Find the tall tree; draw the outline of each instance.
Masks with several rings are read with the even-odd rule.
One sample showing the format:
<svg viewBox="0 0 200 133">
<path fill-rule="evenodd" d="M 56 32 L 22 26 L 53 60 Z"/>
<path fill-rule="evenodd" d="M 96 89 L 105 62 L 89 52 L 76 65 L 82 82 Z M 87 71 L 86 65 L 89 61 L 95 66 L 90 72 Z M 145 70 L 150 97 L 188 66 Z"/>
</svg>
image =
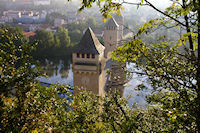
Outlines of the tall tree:
<svg viewBox="0 0 200 133">
<path fill-rule="evenodd" d="M 58 27 L 58 30 L 56 35 L 58 38 L 60 42 L 60 47 L 64 48 L 70 46 L 70 37 L 69 37 L 67 29 L 66 29 L 63 27 Z"/>
<path fill-rule="evenodd" d="M 37 31 L 36 32 L 36 33 L 34 37 L 34 40 L 38 43 L 36 49 L 36 53 L 34 52 L 35 55 L 40 56 L 42 55 L 44 57 L 50 55 L 51 52 L 50 51 L 54 48 L 58 46 L 60 44 L 54 44 L 56 43 L 60 43 L 56 40 L 55 42 L 54 37 L 54 36 L 52 32 L 50 31 L 43 30 L 39 30 Z M 56 37 L 55 39 L 57 39 Z"/>
<path fill-rule="evenodd" d="M 67 92 L 66 87 L 56 86 L 48 88 L 40 85 L 36 79 L 37 77 L 42 75 L 37 66 L 33 61 L 30 53 L 34 47 L 23 40 L 23 35 L 19 33 L 14 33 L 10 32 L 8 28 L 0 28 L 0 77 L 0 122 L 1 120 L 0 132 L 46 132 L 51 127 L 58 130 L 60 127 L 61 118 L 64 120 L 68 109 L 66 106 L 68 101 L 58 96 L 59 91 L 63 93 Z"/>
</svg>

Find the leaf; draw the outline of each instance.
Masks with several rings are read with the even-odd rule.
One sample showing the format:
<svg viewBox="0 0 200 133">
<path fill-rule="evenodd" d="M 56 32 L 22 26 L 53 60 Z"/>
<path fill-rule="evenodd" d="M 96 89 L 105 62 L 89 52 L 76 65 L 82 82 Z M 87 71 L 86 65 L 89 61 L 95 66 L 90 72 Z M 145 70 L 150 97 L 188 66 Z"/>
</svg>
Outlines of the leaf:
<svg viewBox="0 0 200 133">
<path fill-rule="evenodd" d="M 38 133 L 37 129 L 33 130 L 32 129 L 31 133 Z"/>
<path fill-rule="evenodd" d="M 175 7 L 175 3 L 173 3 L 172 6 L 173 9 Z"/>
</svg>

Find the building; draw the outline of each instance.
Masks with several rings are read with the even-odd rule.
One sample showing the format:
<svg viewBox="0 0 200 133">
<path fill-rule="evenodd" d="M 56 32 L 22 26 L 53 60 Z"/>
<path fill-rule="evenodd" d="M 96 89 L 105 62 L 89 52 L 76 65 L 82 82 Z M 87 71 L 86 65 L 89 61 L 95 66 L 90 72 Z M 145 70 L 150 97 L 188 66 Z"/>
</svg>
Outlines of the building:
<svg viewBox="0 0 200 133">
<path fill-rule="evenodd" d="M 13 20 L 15 20 L 19 18 L 21 18 L 21 11 L 17 11 L 9 10 L 8 11 L 4 11 L 3 14 L 2 18 L 3 18 L 5 22 L 13 22 Z"/>
<path fill-rule="evenodd" d="M 51 1 L 49 0 L 35 0 L 33 1 L 34 5 L 35 6 L 46 5 L 50 5 L 51 3 Z"/>
<path fill-rule="evenodd" d="M 92 92 L 100 96 L 104 96 L 106 91 L 109 91 L 114 88 L 120 91 L 121 97 L 123 94 L 124 87 L 123 86 L 126 81 L 126 79 L 124 75 L 123 77 L 124 72 L 122 68 L 126 65 L 122 66 L 118 63 L 119 62 L 113 61 L 110 57 L 110 52 L 112 52 L 118 46 L 119 42 L 123 37 L 123 29 L 120 29 L 120 27 L 123 28 L 123 21 L 118 21 L 122 23 L 117 23 L 114 18 L 112 18 L 105 24 L 104 29 L 104 46 L 100 43 L 91 28 L 89 28 L 86 30 L 82 39 L 73 52 L 72 59 L 73 63 L 72 70 L 73 72 L 74 86 L 77 86 L 78 88 L 82 88 Z M 79 90 L 78 89 L 74 89 L 74 94 L 77 94 Z M 108 69 L 111 73 L 110 75 L 106 74 Z"/>
<path fill-rule="evenodd" d="M 76 86 L 79 88 L 83 88 L 94 93 L 95 94 L 99 95 L 103 95 L 104 91 L 104 88 L 100 86 L 102 85 L 101 80 L 101 70 L 102 72 L 101 63 L 103 62 L 104 56 L 104 51 L 105 47 L 100 43 L 91 29 L 92 28 L 88 28 L 84 35 L 82 39 L 73 52 L 72 59 L 73 57 L 73 69 L 72 67 L 73 72 L 74 86 Z M 73 94 L 77 94 L 79 90 L 75 89 Z"/>
<path fill-rule="evenodd" d="M 115 20 L 119 26 L 119 32 L 118 37 L 120 40 L 123 39 L 124 35 L 123 36 L 124 32 L 123 34 L 124 28 L 124 17 L 122 15 L 120 16 L 116 14 L 114 15 L 113 16 Z"/>
<path fill-rule="evenodd" d="M 54 26 L 56 27 L 63 26 L 61 25 L 66 24 L 64 19 L 63 19 L 58 18 L 54 19 Z"/>
<path fill-rule="evenodd" d="M 115 49 L 118 45 L 120 39 L 119 36 L 119 26 L 113 17 L 111 19 L 110 18 L 106 24 L 105 23 L 104 30 L 104 45 L 106 49 L 105 50 L 104 55 L 107 59 L 107 55 Z"/>
<path fill-rule="evenodd" d="M 33 0 L 14 0 L 13 3 L 13 4 L 18 5 L 29 6 L 33 4 Z"/>
</svg>

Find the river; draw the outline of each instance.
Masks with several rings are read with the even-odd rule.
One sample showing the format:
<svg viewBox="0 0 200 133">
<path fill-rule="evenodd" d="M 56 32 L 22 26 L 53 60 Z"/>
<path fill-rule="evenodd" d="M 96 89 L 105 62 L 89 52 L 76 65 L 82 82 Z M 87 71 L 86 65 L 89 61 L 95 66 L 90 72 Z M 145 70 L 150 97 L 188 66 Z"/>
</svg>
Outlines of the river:
<svg viewBox="0 0 200 133">
<path fill-rule="evenodd" d="M 53 84 L 55 83 L 64 84 L 70 85 L 73 86 L 73 79 L 72 64 L 71 57 L 68 57 L 64 59 L 56 59 L 50 60 L 44 59 L 39 61 L 41 67 L 47 75 L 49 77 L 41 77 L 38 79 L 42 82 Z M 145 97 L 150 94 L 151 94 L 152 87 L 150 85 L 147 81 L 147 77 L 138 75 L 139 74 L 133 74 L 130 79 L 128 83 L 125 86 L 124 90 L 124 94 L 123 96 L 128 99 L 128 103 L 130 107 L 132 104 L 136 104 L 140 106 L 144 106 L 147 104 L 145 100 Z M 140 84 L 143 83 L 148 89 L 138 91 L 134 89 Z M 133 63 L 126 66 L 129 68 L 136 69 L 135 65 Z"/>
</svg>

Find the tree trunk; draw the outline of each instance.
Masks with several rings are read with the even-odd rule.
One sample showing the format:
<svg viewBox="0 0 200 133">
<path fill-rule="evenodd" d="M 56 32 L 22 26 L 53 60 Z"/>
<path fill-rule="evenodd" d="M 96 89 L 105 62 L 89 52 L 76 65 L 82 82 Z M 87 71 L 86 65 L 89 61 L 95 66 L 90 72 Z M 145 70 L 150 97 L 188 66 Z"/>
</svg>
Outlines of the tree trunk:
<svg viewBox="0 0 200 133">
<path fill-rule="evenodd" d="M 191 32 L 188 20 L 189 20 L 188 17 L 188 15 L 186 15 L 184 16 L 186 29 L 187 33 L 191 33 Z M 193 43 L 191 34 L 188 36 L 190 49 L 192 54 L 190 54 L 194 56 L 193 49 Z M 187 10 L 186 9 L 186 4 L 185 0 L 182 0 L 183 5 L 183 9 Z"/>
<path fill-rule="evenodd" d="M 197 60 L 197 73 L 196 77 L 197 81 L 197 86 L 196 90 L 197 94 L 197 108 L 196 119 L 197 129 L 199 133 L 200 131 L 200 0 L 198 0 L 198 11 L 197 9 L 198 13 L 198 47 L 197 51 L 198 53 L 197 57 L 198 55 Z"/>
</svg>

